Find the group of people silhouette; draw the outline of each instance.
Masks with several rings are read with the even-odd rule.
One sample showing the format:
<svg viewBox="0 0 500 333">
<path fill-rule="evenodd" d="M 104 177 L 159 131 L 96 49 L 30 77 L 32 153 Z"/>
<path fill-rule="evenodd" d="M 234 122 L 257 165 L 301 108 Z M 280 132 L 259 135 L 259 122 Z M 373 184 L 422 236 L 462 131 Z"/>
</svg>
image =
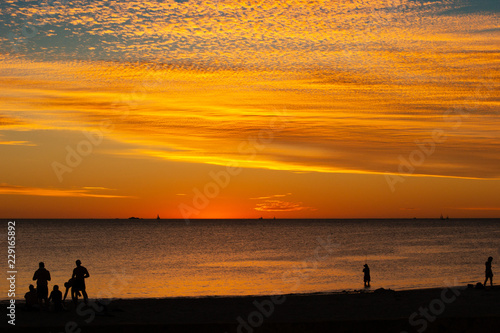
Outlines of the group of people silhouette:
<svg viewBox="0 0 500 333">
<path fill-rule="evenodd" d="M 29 286 L 29 291 L 25 294 L 26 306 L 27 309 L 33 309 L 37 307 L 41 310 L 43 307 L 48 308 L 50 303 L 52 303 L 54 311 L 59 311 L 63 310 L 63 302 L 66 300 L 69 290 L 71 290 L 71 298 L 76 306 L 79 297 L 83 295 L 84 304 L 88 304 L 88 296 L 86 292 L 85 279 L 90 276 L 87 269 L 81 265 L 81 260 L 76 260 L 76 266 L 73 270 L 72 276 L 64 285 L 66 289 L 63 297 L 58 285 L 54 285 L 49 297 L 48 286 L 48 281 L 51 281 L 51 276 L 49 271 L 45 267 L 44 262 L 40 262 L 38 270 L 36 270 L 33 276 L 33 281 L 36 281 L 36 288 L 32 285 Z"/>
</svg>

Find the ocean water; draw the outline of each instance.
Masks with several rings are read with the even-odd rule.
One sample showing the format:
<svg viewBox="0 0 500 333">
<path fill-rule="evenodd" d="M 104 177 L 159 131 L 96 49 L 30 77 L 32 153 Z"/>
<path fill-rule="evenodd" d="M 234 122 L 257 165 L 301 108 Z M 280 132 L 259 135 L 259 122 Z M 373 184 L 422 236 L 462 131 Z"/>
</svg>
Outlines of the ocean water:
<svg viewBox="0 0 500 333">
<path fill-rule="evenodd" d="M 500 272 L 500 220 L 451 220 L 194 220 L 187 224 L 182 220 L 16 220 L 16 298 L 21 299 L 28 288 L 39 262 L 43 261 L 53 277 L 48 289 L 57 284 L 61 287 L 70 278 L 77 258 L 88 269 L 90 276 L 86 281 L 89 298 L 146 298 L 190 296 L 263 295 L 269 294 L 330 292 L 363 289 L 363 265 L 367 262 L 371 269 L 372 289 L 382 288 L 405 289 L 461 285 L 484 281 L 484 263 L 488 256 L 494 256 L 493 272 Z M 2 220 L 2 248 L 7 258 L 6 230 L 8 221 Z M 3 259 L 1 266 L 3 271 L 7 271 L 7 260 Z M 0 299 L 7 299 L 7 294 L 3 291 Z"/>
</svg>

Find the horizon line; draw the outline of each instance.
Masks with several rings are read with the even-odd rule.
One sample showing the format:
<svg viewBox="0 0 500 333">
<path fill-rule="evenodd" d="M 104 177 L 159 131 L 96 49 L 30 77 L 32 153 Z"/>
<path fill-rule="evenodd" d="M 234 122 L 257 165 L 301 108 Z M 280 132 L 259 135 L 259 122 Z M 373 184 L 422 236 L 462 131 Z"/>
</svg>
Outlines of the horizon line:
<svg viewBox="0 0 500 333">
<path fill-rule="evenodd" d="M 453 220 L 469 220 L 473 219 L 480 220 L 485 220 L 500 219 L 500 217 L 457 217 L 440 219 L 440 217 L 361 217 L 337 218 L 333 217 L 315 218 L 267 218 L 254 217 L 250 218 L 193 218 L 188 221 L 218 220 L 442 220 L 446 221 Z M 0 220 L 8 220 L 12 221 L 19 220 L 158 220 L 157 218 L 140 218 L 142 217 L 127 218 L 115 217 L 111 218 L 99 217 L 91 218 L 79 217 L 75 218 L 55 217 L 47 217 L 39 218 L 35 217 L 7 218 L 0 217 Z M 160 218 L 159 220 L 172 221 L 185 220 L 184 218 Z"/>
</svg>

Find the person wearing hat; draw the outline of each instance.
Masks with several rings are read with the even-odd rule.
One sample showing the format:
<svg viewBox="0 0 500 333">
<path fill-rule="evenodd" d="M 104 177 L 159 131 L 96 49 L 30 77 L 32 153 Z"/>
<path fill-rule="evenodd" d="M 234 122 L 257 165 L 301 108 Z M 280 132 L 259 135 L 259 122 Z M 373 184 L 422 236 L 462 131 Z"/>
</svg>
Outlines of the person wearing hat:
<svg viewBox="0 0 500 333">
<path fill-rule="evenodd" d="M 370 270 L 367 264 L 365 264 L 364 267 L 363 271 L 364 275 L 364 286 L 365 288 L 370 287 L 370 279 L 371 281 L 370 274 Z"/>
</svg>

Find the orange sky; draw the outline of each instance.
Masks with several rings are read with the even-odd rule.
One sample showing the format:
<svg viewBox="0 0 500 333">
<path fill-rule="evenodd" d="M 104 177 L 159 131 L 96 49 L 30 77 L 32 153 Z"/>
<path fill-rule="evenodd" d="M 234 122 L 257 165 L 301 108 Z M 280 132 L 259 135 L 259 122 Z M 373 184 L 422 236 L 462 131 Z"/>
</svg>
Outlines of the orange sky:
<svg viewBox="0 0 500 333">
<path fill-rule="evenodd" d="M 275 1 L 163 2 L 117 1 L 107 8 L 101 1 L 83 2 L 69 10 L 59 3 L 42 9 L 11 0 L 3 4 L 0 71 L 0 217 L 123 218 L 131 216 L 174 218 L 244 218 L 267 217 L 286 218 L 435 217 L 442 214 L 454 217 L 496 217 L 500 215 L 499 74 L 499 14 L 494 2 L 484 0 L 475 5 L 460 1 L 386 1 L 360 1 L 347 5 L 329 1 Z M 21 29 L 30 21 L 31 30 Z"/>
</svg>

